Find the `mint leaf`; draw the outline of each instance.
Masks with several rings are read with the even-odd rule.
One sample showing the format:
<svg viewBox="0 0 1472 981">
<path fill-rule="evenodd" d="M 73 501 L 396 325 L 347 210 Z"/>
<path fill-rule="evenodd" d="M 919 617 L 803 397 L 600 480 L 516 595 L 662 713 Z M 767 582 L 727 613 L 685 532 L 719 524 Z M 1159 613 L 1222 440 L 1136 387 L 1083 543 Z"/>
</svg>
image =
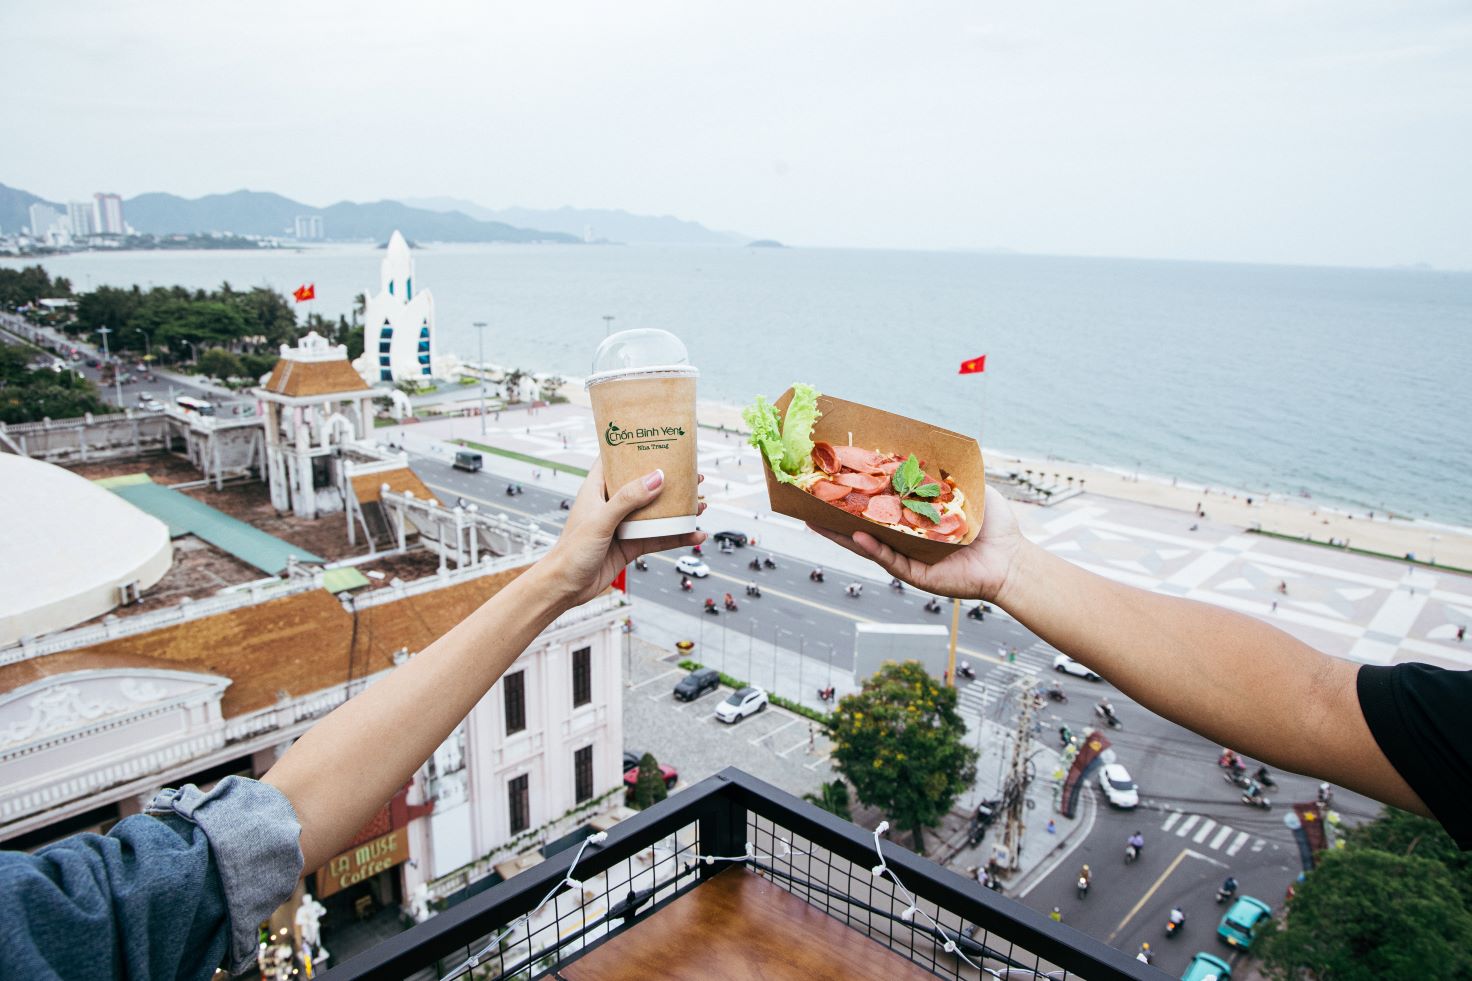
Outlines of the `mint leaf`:
<svg viewBox="0 0 1472 981">
<path fill-rule="evenodd" d="M 920 466 L 918 458 L 912 453 L 904 463 L 896 469 L 892 478 L 892 485 L 898 494 L 903 497 L 914 492 L 927 478 Z"/>
<path fill-rule="evenodd" d="M 934 482 L 929 482 L 921 485 L 913 491 L 914 495 L 924 498 L 933 498 L 939 496 L 941 492 L 941 486 Z"/>
<path fill-rule="evenodd" d="M 942 517 L 940 511 L 933 505 L 923 501 L 904 499 L 901 503 L 908 509 L 927 518 L 935 523 L 939 523 Z"/>
</svg>

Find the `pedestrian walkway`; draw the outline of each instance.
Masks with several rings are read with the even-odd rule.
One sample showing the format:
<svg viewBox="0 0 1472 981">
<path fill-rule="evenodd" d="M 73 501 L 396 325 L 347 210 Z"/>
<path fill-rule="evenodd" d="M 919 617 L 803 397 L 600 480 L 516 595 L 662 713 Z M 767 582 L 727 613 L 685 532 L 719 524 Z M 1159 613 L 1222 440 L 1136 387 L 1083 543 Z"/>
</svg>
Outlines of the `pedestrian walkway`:
<svg viewBox="0 0 1472 981">
<path fill-rule="evenodd" d="M 1010 656 L 1014 652 L 1005 647 L 998 647 L 997 655 L 1001 663 L 991 667 L 983 677 L 962 686 L 958 698 L 958 707 L 961 712 L 979 718 L 986 718 L 993 708 L 998 708 L 991 716 L 995 719 L 1005 707 L 999 703 L 1010 702 L 1009 694 L 1018 678 L 1031 676 L 1041 680 L 1052 668 L 1053 657 L 1059 652 L 1039 639 L 1024 649 L 1015 650 L 1015 659 Z"/>
<path fill-rule="evenodd" d="M 1245 847 L 1250 847 L 1250 852 L 1260 852 L 1271 845 L 1276 850 L 1279 846 L 1249 832 L 1237 830 L 1231 826 L 1208 817 L 1175 809 L 1168 809 L 1160 827 L 1160 831 L 1171 833 L 1183 839 L 1189 838 L 1194 845 L 1223 853 L 1228 857 L 1234 857 Z"/>
</svg>

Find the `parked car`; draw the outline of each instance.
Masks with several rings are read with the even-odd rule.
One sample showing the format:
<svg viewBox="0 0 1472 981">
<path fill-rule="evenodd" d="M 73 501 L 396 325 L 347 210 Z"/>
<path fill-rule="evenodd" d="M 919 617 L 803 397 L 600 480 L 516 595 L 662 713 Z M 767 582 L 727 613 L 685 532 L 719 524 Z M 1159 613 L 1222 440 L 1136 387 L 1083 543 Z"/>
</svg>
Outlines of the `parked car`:
<svg viewBox="0 0 1472 981">
<path fill-rule="evenodd" d="M 734 692 L 716 707 L 715 717 L 724 723 L 733 723 L 740 719 L 764 710 L 768 703 L 768 697 L 765 691 L 758 687 L 747 687 Z"/>
<path fill-rule="evenodd" d="M 141 408 L 147 411 L 164 411 L 164 405 L 160 402 L 149 398 L 141 403 Z"/>
<path fill-rule="evenodd" d="M 675 698 L 686 701 L 692 701 L 702 696 L 707 692 L 716 690 L 720 683 L 719 672 L 711 668 L 701 668 L 691 672 L 674 686 L 673 693 Z"/>
<path fill-rule="evenodd" d="M 697 556 L 685 555 L 676 560 L 676 569 L 679 573 L 696 578 L 704 578 L 710 575 L 711 570 L 707 564 Z"/>
<path fill-rule="evenodd" d="M 1101 681 L 1100 676 L 1085 666 L 1074 660 L 1064 653 L 1058 653 L 1053 660 L 1053 669 L 1058 672 L 1065 673 L 1084 678 L 1089 681 Z"/>
<path fill-rule="evenodd" d="M 719 545 L 728 542 L 736 547 L 743 547 L 747 545 L 749 540 L 747 535 L 743 532 L 727 530 L 714 533 L 711 538 Z"/>
<path fill-rule="evenodd" d="M 1242 896 L 1233 904 L 1222 918 L 1217 931 L 1219 938 L 1229 945 L 1244 950 L 1250 949 L 1257 932 L 1271 917 L 1271 907 L 1259 900 L 1249 896 Z"/>
<path fill-rule="evenodd" d="M 626 750 L 623 755 L 624 767 L 624 774 L 623 779 L 627 788 L 632 789 L 636 786 L 637 782 L 639 762 L 644 754 L 639 752 Z M 660 769 L 666 788 L 672 790 L 678 782 L 679 776 L 678 772 L 675 768 L 663 763 L 659 763 Z"/>
<path fill-rule="evenodd" d="M 1100 773 L 1099 782 L 1101 788 L 1111 806 L 1126 809 L 1137 807 L 1140 801 L 1137 788 L 1125 767 L 1116 762 L 1103 767 Z"/>
<path fill-rule="evenodd" d="M 1203 952 L 1198 952 L 1188 965 L 1182 976 L 1182 981 L 1231 981 L 1232 974 L 1230 966 L 1223 960 L 1213 955 Z"/>
</svg>

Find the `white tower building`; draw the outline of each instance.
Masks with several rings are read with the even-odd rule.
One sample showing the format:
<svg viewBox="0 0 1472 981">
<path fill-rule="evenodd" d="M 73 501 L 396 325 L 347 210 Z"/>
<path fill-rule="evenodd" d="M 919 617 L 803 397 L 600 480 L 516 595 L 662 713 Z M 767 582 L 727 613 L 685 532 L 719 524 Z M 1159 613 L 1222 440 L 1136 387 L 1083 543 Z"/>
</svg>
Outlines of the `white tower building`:
<svg viewBox="0 0 1472 981">
<path fill-rule="evenodd" d="M 428 379 L 435 375 L 434 302 L 431 292 L 417 289 L 414 277 L 414 261 L 404 237 L 396 230 L 390 239 L 381 266 L 380 292 L 366 298 L 364 318 L 364 353 L 355 365 L 364 379 L 370 383 Z"/>
</svg>

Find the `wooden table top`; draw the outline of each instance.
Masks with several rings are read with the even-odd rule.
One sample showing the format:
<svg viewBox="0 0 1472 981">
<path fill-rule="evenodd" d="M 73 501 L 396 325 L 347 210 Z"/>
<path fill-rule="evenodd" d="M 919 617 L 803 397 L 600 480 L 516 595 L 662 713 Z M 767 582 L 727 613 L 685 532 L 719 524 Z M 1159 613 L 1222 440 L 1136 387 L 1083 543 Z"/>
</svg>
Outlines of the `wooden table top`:
<svg viewBox="0 0 1472 981">
<path fill-rule="evenodd" d="M 743 867 L 732 866 L 653 914 L 645 914 L 634 925 L 557 971 L 564 981 L 646 981 L 651 978 L 746 981 L 750 979 L 808 981 L 833 977 L 871 981 L 934 980 L 934 975 L 872 939 Z"/>
</svg>

